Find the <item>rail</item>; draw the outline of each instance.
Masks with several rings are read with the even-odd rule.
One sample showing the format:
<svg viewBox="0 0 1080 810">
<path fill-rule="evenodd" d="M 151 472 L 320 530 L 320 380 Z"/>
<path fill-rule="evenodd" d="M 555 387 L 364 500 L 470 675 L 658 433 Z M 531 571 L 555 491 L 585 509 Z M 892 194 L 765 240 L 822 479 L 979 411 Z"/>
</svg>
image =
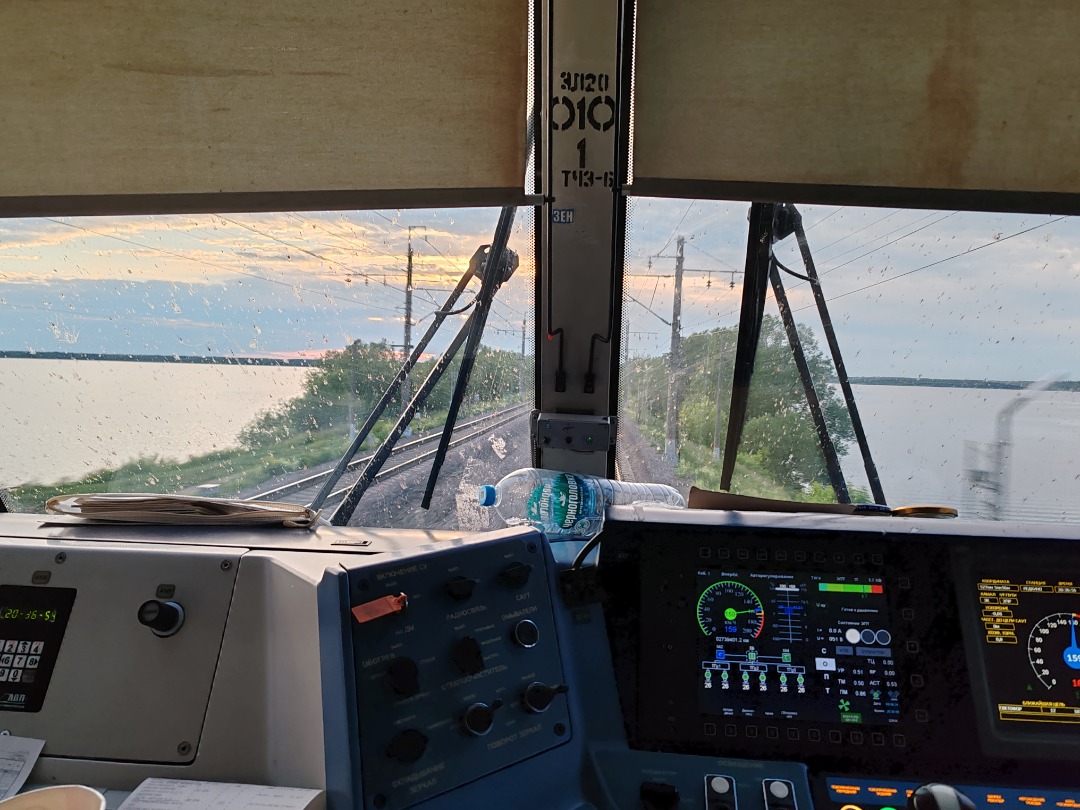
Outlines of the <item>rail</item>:
<svg viewBox="0 0 1080 810">
<path fill-rule="evenodd" d="M 449 446 L 454 447 L 474 440 L 492 428 L 500 426 L 520 417 L 533 407 L 530 403 L 515 405 L 486 414 L 458 424 Z M 436 432 L 399 445 L 395 452 L 401 454 L 421 450 L 396 464 L 385 468 L 376 476 L 375 481 L 382 481 L 435 455 L 441 432 Z M 298 493 L 317 489 L 332 471 L 328 469 L 256 493 L 248 497 L 254 500 L 295 500 Z M 374 454 L 369 454 L 353 460 L 348 466 L 349 473 L 358 473 Z M 330 494 L 327 502 L 340 498 L 349 488 L 352 482 L 343 477 L 341 487 Z M 427 445 L 434 445 L 436 449 L 420 450 Z"/>
</svg>

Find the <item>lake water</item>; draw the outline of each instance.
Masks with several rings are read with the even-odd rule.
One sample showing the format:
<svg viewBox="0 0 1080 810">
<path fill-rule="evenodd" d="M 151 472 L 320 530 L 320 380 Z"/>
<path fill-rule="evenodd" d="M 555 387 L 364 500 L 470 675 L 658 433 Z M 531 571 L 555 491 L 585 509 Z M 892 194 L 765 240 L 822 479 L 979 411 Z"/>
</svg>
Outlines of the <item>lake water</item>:
<svg viewBox="0 0 1080 810">
<path fill-rule="evenodd" d="M 0 454 L 0 486 L 70 479 L 149 455 L 182 460 L 198 454 L 236 446 L 239 431 L 260 414 L 300 394 L 308 369 L 291 367 L 250 366 L 28 359 L 0 360 L 0 422 L 5 428 Z M 861 385 L 853 388 L 886 496 L 890 504 L 943 504 L 957 507 L 965 515 L 976 515 L 979 506 L 971 482 L 972 457 L 965 458 L 966 441 L 988 446 L 995 439 L 997 414 L 1018 397 L 1018 392 L 1003 390 Z M 1080 522 L 1080 393 L 1046 392 L 1033 396 L 1012 418 L 1004 517 Z M 851 446 L 842 466 L 850 483 L 868 489 L 857 447 Z"/>
<path fill-rule="evenodd" d="M 65 479 L 76 479 L 94 471 L 152 455 L 182 461 L 194 455 L 237 446 L 237 434 L 258 415 L 300 394 L 308 369 L 301 367 L 256 366 L 37 359 L 0 359 L 0 422 L 4 427 L 0 458 L 0 485 L 4 488 L 30 482 L 49 483 Z"/>
<path fill-rule="evenodd" d="M 963 515 L 976 516 L 980 494 L 967 467 L 987 465 L 967 443 L 974 443 L 985 452 L 996 439 L 998 414 L 1021 395 L 1013 390 L 857 385 L 852 389 L 889 505 L 940 504 L 957 507 Z M 1080 393 L 1054 391 L 1035 394 L 1011 418 L 1011 440 L 1006 468 L 1006 494 L 1000 510 L 1005 518 L 1080 522 Z M 852 445 L 842 463 L 846 477 L 860 486 L 867 487 L 858 448 Z"/>
</svg>

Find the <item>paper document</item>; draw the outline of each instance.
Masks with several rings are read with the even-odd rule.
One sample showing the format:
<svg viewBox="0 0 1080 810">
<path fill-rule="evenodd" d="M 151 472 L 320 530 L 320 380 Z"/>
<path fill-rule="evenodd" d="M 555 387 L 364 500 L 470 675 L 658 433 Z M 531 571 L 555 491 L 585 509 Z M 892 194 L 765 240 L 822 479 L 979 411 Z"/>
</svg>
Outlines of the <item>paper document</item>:
<svg viewBox="0 0 1080 810">
<path fill-rule="evenodd" d="M 4 735 L 0 735 L 0 800 L 13 796 L 21 789 L 36 762 L 45 743 L 45 740 Z"/>
<path fill-rule="evenodd" d="M 307 789 L 256 785 L 151 778 L 146 780 L 124 801 L 119 810 L 312 810 L 323 805 L 322 799 L 323 791 Z"/>
</svg>

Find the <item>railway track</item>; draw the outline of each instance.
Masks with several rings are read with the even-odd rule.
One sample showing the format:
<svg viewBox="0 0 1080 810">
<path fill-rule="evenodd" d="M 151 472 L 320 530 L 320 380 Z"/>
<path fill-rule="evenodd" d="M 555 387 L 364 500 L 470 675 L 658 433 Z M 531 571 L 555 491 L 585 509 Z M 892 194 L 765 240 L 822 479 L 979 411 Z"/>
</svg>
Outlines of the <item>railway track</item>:
<svg viewBox="0 0 1080 810">
<path fill-rule="evenodd" d="M 375 479 L 375 484 L 385 481 L 432 458 L 436 453 L 441 433 L 437 431 L 432 434 L 398 444 L 387 465 L 381 469 Z M 310 503 L 332 472 L 332 465 L 328 469 L 304 476 L 292 481 L 258 491 L 248 496 L 252 500 L 270 500 L 301 504 Z M 458 423 L 450 444 L 451 448 L 477 440 L 491 431 L 525 415 L 531 408 L 531 404 L 519 404 Z M 332 511 L 360 475 L 373 454 L 368 453 L 353 460 L 327 500 L 323 510 Z"/>
</svg>

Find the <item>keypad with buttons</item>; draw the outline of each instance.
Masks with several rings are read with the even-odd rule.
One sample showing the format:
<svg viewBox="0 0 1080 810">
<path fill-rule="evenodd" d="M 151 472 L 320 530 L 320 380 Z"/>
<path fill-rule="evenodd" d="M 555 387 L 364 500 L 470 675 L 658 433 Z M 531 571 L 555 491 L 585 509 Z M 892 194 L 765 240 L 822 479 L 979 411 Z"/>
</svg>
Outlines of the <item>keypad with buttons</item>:
<svg viewBox="0 0 1080 810">
<path fill-rule="evenodd" d="M 42 707 L 75 599 L 76 589 L 7 585 L 0 585 L 0 711 L 38 712 Z"/>
</svg>

